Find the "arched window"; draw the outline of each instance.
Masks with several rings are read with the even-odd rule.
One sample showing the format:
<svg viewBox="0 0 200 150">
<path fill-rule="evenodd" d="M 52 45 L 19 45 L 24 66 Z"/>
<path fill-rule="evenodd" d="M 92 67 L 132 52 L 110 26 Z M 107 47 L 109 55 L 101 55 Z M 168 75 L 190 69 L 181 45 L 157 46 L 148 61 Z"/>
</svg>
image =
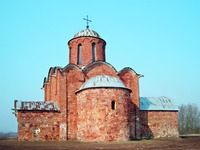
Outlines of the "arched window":
<svg viewBox="0 0 200 150">
<path fill-rule="evenodd" d="M 105 45 L 102 45 L 102 48 L 105 52 Z"/>
<path fill-rule="evenodd" d="M 71 62 L 71 49 L 73 48 L 69 47 L 69 52 L 70 50 L 69 55 L 69 59 Z"/>
<path fill-rule="evenodd" d="M 105 53 L 105 45 L 103 43 L 102 47 L 103 51 L 103 57 L 105 61 L 105 56 L 106 58 Z"/>
<path fill-rule="evenodd" d="M 77 60 L 78 58 L 77 62 L 78 64 L 82 64 L 82 45 L 80 43 L 78 46 L 78 56 Z"/>
<path fill-rule="evenodd" d="M 96 61 L 96 44 L 94 43 L 92 43 L 92 60 L 93 62 Z"/>
<path fill-rule="evenodd" d="M 113 101 L 111 103 L 111 109 L 114 110 L 116 109 L 116 103 L 117 102 Z"/>
</svg>

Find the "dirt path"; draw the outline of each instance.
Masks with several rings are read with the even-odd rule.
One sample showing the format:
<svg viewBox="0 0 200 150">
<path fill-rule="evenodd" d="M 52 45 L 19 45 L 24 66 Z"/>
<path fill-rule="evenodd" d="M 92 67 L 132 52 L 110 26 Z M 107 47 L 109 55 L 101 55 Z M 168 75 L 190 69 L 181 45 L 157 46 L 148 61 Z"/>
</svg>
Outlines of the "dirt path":
<svg viewBox="0 0 200 150">
<path fill-rule="evenodd" d="M 121 149 L 125 150 L 129 150 L 133 149 L 142 150 L 150 149 L 155 150 L 184 150 L 200 150 L 200 137 L 189 137 L 187 138 L 172 138 L 164 139 L 146 140 L 136 141 L 122 142 L 102 143 L 94 143 L 74 142 L 67 142 L 63 141 L 59 142 L 20 142 L 16 140 L 0 140 L 0 150 L 121 150 Z"/>
</svg>

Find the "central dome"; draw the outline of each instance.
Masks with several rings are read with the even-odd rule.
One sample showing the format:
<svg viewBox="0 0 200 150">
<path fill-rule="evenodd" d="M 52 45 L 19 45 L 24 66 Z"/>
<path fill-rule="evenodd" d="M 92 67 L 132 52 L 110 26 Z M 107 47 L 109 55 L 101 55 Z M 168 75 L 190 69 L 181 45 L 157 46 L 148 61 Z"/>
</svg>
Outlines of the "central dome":
<svg viewBox="0 0 200 150">
<path fill-rule="evenodd" d="M 100 76 L 96 76 L 92 78 L 91 78 L 84 83 L 81 87 L 80 90 L 91 88 L 104 87 L 109 87 L 122 88 L 126 88 L 122 81 L 119 79 L 115 77 L 106 75 L 98 75 Z"/>
<path fill-rule="evenodd" d="M 100 38 L 100 35 L 95 31 L 91 30 L 87 28 L 86 29 L 79 32 L 74 35 L 74 38 L 78 37 L 87 36 Z"/>
</svg>

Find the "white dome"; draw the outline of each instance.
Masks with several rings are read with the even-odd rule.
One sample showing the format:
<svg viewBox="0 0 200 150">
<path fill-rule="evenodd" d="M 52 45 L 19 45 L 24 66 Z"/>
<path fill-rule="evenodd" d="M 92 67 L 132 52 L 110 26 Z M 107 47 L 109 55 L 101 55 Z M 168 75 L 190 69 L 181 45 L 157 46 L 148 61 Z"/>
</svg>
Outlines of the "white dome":
<svg viewBox="0 0 200 150">
<path fill-rule="evenodd" d="M 126 88 L 122 81 L 119 79 L 115 77 L 106 75 L 101 75 L 91 78 L 84 83 L 81 87 L 80 90 L 86 89 L 88 88 L 103 87 L 111 87 Z"/>
<path fill-rule="evenodd" d="M 95 37 L 100 38 L 100 35 L 96 32 L 87 28 L 86 29 L 79 32 L 74 35 L 74 38 L 78 37 L 87 36 Z"/>
</svg>

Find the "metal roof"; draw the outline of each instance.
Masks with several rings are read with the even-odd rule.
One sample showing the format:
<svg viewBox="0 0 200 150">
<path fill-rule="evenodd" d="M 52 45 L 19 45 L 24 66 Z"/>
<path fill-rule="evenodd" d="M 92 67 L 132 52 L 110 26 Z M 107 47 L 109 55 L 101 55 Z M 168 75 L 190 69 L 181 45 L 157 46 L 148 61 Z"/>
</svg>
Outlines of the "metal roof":
<svg viewBox="0 0 200 150">
<path fill-rule="evenodd" d="M 36 101 L 23 101 L 15 100 L 15 110 L 38 110 L 53 111 L 59 111 L 58 104 L 56 102 L 52 102 Z"/>
<path fill-rule="evenodd" d="M 88 88 L 103 87 L 111 87 L 126 88 L 122 81 L 119 79 L 115 77 L 106 75 L 98 75 L 100 76 L 96 76 L 92 78 L 91 78 L 84 83 L 81 87 L 80 90 L 86 89 Z"/>
<path fill-rule="evenodd" d="M 79 32 L 74 35 L 74 38 L 78 37 L 87 36 L 95 37 L 100 38 L 100 35 L 95 31 L 91 30 L 87 28 L 86 29 Z"/>
<path fill-rule="evenodd" d="M 164 110 L 164 111 L 166 110 L 171 111 L 169 110 L 174 111 L 178 111 L 178 107 L 175 104 L 173 100 L 167 97 L 140 97 L 140 110 Z"/>
</svg>

